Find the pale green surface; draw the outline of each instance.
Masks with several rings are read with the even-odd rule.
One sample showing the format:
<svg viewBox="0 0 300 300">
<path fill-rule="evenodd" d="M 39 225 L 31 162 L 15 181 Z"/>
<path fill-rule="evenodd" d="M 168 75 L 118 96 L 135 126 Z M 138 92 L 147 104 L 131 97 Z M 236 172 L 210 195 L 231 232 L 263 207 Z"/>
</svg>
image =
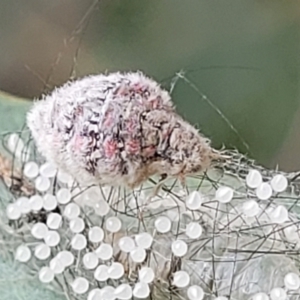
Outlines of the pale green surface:
<svg viewBox="0 0 300 300">
<path fill-rule="evenodd" d="M 0 300 L 41 300 L 39 299 L 47 300 L 55 300 L 53 299 L 61 300 L 65 299 L 65 298 L 47 289 L 38 281 L 37 277 L 31 277 L 28 272 L 29 270 L 18 263 L 11 261 L 3 261 L 0 255 Z"/>
<path fill-rule="evenodd" d="M 14 97 L 4 92 L 0 92 L 0 132 L 1 134 L 8 131 L 16 131 L 21 130 L 23 125 L 25 121 L 26 113 L 32 104 L 28 101 L 23 99 Z"/>
<path fill-rule="evenodd" d="M 45 288 L 38 280 L 37 276 L 34 277 L 29 273 L 27 268 L 14 261 L 10 254 L 7 253 L 7 249 L 1 245 L 0 258 L 0 300 L 41 300 L 39 299 L 47 300 L 61 300 L 65 298 Z M 2 133 L 21 130 L 25 121 L 26 113 L 31 104 L 25 100 L 11 96 L 0 91 L 0 133 Z M 4 211 L 0 211 L 0 219 L 1 217 Z M 8 197 L 6 193 L 4 197 Z M 0 194 L 3 198 L 3 193 Z M 13 248 L 8 250 L 13 250 Z"/>
</svg>

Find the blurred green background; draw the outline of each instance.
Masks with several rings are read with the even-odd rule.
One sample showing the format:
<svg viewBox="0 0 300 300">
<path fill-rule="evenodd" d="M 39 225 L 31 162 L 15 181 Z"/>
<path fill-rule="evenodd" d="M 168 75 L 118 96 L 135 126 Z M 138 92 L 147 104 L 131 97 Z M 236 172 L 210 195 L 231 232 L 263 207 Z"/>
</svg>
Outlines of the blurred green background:
<svg viewBox="0 0 300 300">
<path fill-rule="evenodd" d="M 265 166 L 272 167 L 279 165 L 280 169 L 291 171 L 300 169 L 300 114 L 299 105 L 300 1 L 198 0 L 54 0 L 0 0 L 0 90 L 24 98 L 33 99 L 63 83 L 72 76 L 78 77 L 86 74 L 120 70 L 142 70 L 159 81 L 169 90 L 176 73 L 183 69 L 190 84 L 179 78 L 172 93 L 173 99 L 180 113 L 213 140 L 214 147 L 238 148 L 242 152 L 247 153 Z M 2 95 L 0 99 L 0 131 L 11 129 L 10 123 L 16 124 L 23 119 L 27 104 Z M 221 116 L 217 109 L 230 121 L 231 127 Z M 217 108 L 210 106 L 202 94 Z M 247 150 L 242 139 L 250 146 Z M 231 128 L 236 128 L 238 134 Z"/>
</svg>

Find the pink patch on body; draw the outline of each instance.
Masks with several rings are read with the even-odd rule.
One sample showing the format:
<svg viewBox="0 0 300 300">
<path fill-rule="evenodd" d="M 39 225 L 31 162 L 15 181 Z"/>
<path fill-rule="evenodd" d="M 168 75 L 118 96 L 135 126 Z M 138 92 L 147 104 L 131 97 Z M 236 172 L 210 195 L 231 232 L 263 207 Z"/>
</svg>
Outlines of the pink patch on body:
<svg viewBox="0 0 300 300">
<path fill-rule="evenodd" d="M 112 139 L 106 139 L 103 144 L 104 151 L 107 158 L 112 158 L 116 155 L 118 147 L 117 148 L 118 142 Z"/>
<path fill-rule="evenodd" d="M 78 134 L 76 134 L 74 138 L 73 147 L 74 152 L 80 152 L 83 146 L 84 142 L 84 137 Z"/>
<path fill-rule="evenodd" d="M 137 124 L 136 120 L 134 119 L 130 119 L 126 121 L 125 126 L 127 132 L 131 134 L 135 133 L 136 132 Z"/>
<path fill-rule="evenodd" d="M 126 143 L 125 147 L 125 151 L 130 154 L 139 154 L 140 152 L 140 141 L 136 139 L 132 139 L 127 142 Z"/>
<path fill-rule="evenodd" d="M 110 110 L 111 111 L 107 111 L 105 114 L 105 115 L 102 125 L 103 127 L 110 128 L 113 126 L 114 122 L 113 112 Z"/>
<path fill-rule="evenodd" d="M 152 99 L 149 100 L 149 104 L 150 108 L 155 109 L 159 108 L 160 106 L 161 108 L 161 99 L 159 96 L 158 98 Z"/>
<path fill-rule="evenodd" d="M 156 151 L 156 147 L 155 145 L 151 145 L 143 149 L 143 156 L 146 157 L 150 157 L 154 156 L 154 155 Z"/>
<path fill-rule="evenodd" d="M 137 93 L 143 93 L 146 89 L 146 87 L 140 83 L 136 83 L 132 85 L 133 91 Z"/>
<path fill-rule="evenodd" d="M 168 138 L 169 134 L 170 135 L 172 131 L 171 129 L 167 129 L 167 131 L 162 134 L 162 136 L 163 140 Z"/>
</svg>

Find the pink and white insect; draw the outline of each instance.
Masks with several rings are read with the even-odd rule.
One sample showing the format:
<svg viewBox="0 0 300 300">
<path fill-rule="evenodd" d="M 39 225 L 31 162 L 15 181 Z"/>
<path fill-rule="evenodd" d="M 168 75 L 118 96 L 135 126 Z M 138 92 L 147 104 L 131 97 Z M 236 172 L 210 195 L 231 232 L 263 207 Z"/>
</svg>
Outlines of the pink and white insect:
<svg viewBox="0 0 300 300">
<path fill-rule="evenodd" d="M 160 87 L 158 83 L 139 72 L 131 73 L 114 73 L 106 75 L 93 75 L 74 81 L 70 81 L 35 103 L 28 115 L 27 122 L 39 151 L 46 159 L 74 177 L 81 185 L 104 184 L 118 186 L 136 187 L 153 175 L 160 175 L 164 177 L 174 176 L 184 181 L 186 175 L 200 172 L 208 168 L 213 160 L 220 157 L 218 152 L 211 148 L 209 139 L 205 138 L 192 126 L 180 117 L 176 112 L 168 92 Z"/>
</svg>

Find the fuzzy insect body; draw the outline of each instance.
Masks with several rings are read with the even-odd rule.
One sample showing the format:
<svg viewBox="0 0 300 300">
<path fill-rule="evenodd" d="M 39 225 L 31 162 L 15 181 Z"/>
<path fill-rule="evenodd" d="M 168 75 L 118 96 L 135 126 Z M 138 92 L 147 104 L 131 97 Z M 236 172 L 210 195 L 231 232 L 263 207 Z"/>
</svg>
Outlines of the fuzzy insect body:
<svg viewBox="0 0 300 300">
<path fill-rule="evenodd" d="M 168 92 L 161 88 L 158 83 L 139 72 L 132 73 L 114 73 L 107 75 L 93 75 L 74 81 L 70 81 L 35 103 L 28 115 L 27 122 L 39 151 L 50 161 L 71 175 L 82 185 L 99 184 L 105 184 L 117 186 L 121 185 L 133 188 L 137 186 L 153 175 L 174 176 L 183 179 L 186 175 L 205 170 L 218 155 L 210 146 L 210 140 L 204 137 L 192 126 L 180 117 L 176 112 Z"/>
</svg>

